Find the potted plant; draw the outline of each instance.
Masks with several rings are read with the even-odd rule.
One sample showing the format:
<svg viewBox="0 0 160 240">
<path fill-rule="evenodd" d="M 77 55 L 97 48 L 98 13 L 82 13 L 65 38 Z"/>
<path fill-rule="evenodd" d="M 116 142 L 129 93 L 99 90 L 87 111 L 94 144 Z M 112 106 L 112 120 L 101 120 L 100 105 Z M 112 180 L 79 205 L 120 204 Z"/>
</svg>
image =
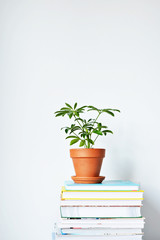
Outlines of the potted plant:
<svg viewBox="0 0 160 240">
<path fill-rule="evenodd" d="M 93 148 L 98 137 L 101 136 L 105 136 L 110 133 L 113 134 L 113 132 L 100 122 L 98 121 L 101 114 L 105 113 L 109 115 L 114 117 L 114 112 L 121 112 L 117 109 L 109 109 L 111 108 L 100 109 L 93 106 L 86 106 L 78 107 L 76 102 L 73 107 L 69 104 L 65 103 L 66 106 L 61 108 L 60 110 L 55 112 L 56 117 L 62 116 L 63 117 L 67 115 L 70 119 L 74 119 L 74 123 L 71 124 L 71 126 L 67 126 L 60 129 L 64 129 L 67 135 L 66 139 L 70 139 L 70 145 L 78 143 L 80 148 L 70 149 L 70 155 L 73 161 L 74 168 L 75 170 L 76 176 L 72 176 L 72 179 L 77 183 L 99 183 L 103 181 L 105 177 L 99 176 L 103 159 L 105 156 L 105 149 Z M 85 119 L 81 118 L 81 115 L 86 111 L 96 111 L 96 118 Z"/>
</svg>

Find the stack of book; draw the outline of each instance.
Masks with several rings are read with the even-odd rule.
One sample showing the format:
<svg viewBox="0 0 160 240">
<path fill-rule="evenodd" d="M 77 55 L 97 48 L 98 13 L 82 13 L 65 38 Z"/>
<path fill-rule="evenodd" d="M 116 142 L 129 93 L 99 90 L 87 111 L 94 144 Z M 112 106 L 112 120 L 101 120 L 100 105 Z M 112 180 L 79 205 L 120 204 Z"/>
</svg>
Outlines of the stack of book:
<svg viewBox="0 0 160 240">
<path fill-rule="evenodd" d="M 71 181 L 66 181 L 62 188 L 60 206 L 61 219 L 55 224 L 55 234 L 52 235 L 57 240 L 92 240 L 96 239 L 103 240 L 141 240 L 143 235 L 144 219 L 141 215 L 141 211 L 143 196 L 143 191 L 139 189 L 139 185 L 129 181 L 121 181 L 105 181 L 100 184 L 76 184 Z"/>
</svg>

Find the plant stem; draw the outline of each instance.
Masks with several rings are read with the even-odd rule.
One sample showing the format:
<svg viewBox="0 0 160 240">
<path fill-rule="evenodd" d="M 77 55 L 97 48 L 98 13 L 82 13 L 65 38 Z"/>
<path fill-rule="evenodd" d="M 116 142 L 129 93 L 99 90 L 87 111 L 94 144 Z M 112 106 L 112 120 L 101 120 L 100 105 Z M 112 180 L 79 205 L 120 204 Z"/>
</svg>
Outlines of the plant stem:
<svg viewBox="0 0 160 240">
<path fill-rule="evenodd" d="M 87 148 L 87 146 L 86 141 L 84 145 L 85 145 L 85 148 Z M 85 141 L 87 140 L 85 139 L 84 139 Z"/>
<path fill-rule="evenodd" d="M 76 120 L 77 116 L 75 114 L 73 115 L 76 121 L 77 121 L 82 131 L 83 131 L 83 128 L 81 124 L 78 120 Z M 85 144 L 84 144 L 87 149 L 87 147 L 86 142 Z M 74 133 L 78 138 L 79 136 Z M 86 141 L 85 138 L 84 140 Z M 81 138 L 81 140 L 82 140 L 82 139 Z"/>
<path fill-rule="evenodd" d="M 101 113 L 100 111 L 97 117 L 93 123 L 93 127 L 95 123 L 99 117 Z M 90 136 L 91 139 L 91 136 L 93 132 L 94 131 L 91 131 Z M 99 135 L 98 135 L 94 141 L 95 142 L 97 138 Z M 92 145 L 93 147 L 93 144 Z"/>
<path fill-rule="evenodd" d="M 76 120 L 80 126 L 83 131 L 83 127 L 82 126 L 78 120 Z M 76 118 L 75 117 L 75 119 L 76 119 Z"/>
<path fill-rule="evenodd" d="M 99 136 L 100 135 L 97 135 L 94 141 L 94 144 L 95 142 Z"/>
<path fill-rule="evenodd" d="M 79 138 L 81 140 L 82 140 L 77 134 L 73 132 L 73 134 Z"/>
<path fill-rule="evenodd" d="M 94 141 L 93 140 L 94 143 L 90 146 L 92 147 L 95 143 L 95 142 L 99 136 L 100 135 L 97 135 Z"/>
<path fill-rule="evenodd" d="M 96 122 L 99 117 L 101 113 L 100 111 L 98 115 L 97 117 L 97 119 L 96 117 L 94 124 Z"/>
<path fill-rule="evenodd" d="M 87 136 L 88 146 L 89 149 L 90 147 L 89 136 Z"/>
</svg>

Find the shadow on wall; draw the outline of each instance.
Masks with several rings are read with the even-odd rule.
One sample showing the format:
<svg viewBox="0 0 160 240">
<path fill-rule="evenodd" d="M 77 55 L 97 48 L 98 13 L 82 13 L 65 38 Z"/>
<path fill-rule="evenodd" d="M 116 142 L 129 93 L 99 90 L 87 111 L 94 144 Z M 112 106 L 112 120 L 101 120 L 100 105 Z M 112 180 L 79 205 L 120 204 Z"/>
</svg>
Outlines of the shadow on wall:
<svg viewBox="0 0 160 240">
<path fill-rule="evenodd" d="M 145 218 L 144 236 L 144 240 L 159 240 L 160 238 L 160 226 L 159 222 L 160 218 L 160 213 L 148 200 L 144 199 L 142 211 L 142 214 Z M 159 232 L 158 230 L 159 228 Z"/>
</svg>

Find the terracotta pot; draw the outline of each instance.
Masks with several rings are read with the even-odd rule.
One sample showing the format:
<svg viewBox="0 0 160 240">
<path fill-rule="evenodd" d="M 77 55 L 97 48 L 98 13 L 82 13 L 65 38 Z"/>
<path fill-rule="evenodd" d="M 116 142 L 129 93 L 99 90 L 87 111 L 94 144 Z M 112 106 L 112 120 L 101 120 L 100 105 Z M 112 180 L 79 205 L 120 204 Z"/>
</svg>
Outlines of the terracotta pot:
<svg viewBox="0 0 160 240">
<path fill-rule="evenodd" d="M 98 177 L 100 173 L 102 163 L 103 159 L 105 156 L 105 149 L 91 148 L 92 149 L 86 148 L 82 149 L 70 149 L 70 157 L 72 158 L 75 171 L 76 175 L 76 177 Z"/>
</svg>

